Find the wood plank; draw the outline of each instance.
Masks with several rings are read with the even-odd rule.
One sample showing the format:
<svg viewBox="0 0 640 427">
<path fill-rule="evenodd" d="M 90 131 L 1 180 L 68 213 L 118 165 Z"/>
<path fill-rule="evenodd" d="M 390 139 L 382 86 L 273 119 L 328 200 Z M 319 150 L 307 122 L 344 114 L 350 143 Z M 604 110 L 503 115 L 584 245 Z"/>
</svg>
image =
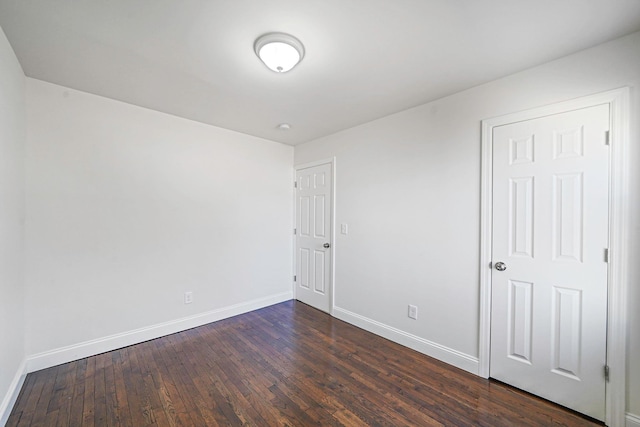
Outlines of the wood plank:
<svg viewBox="0 0 640 427">
<path fill-rule="evenodd" d="M 47 418 L 49 403 L 54 393 L 54 387 L 58 371 L 58 366 L 46 370 L 40 371 L 39 375 L 42 375 L 43 379 L 43 387 L 34 411 L 32 419 L 30 423 L 35 426 L 46 425 L 45 422 Z"/>
<path fill-rule="evenodd" d="M 125 426 L 133 425 L 127 392 L 126 382 L 124 378 L 125 374 L 126 364 L 125 358 L 127 353 L 126 349 L 121 349 L 116 351 L 112 352 L 113 378 L 113 384 L 115 395 L 115 400 L 114 404 L 117 406 L 120 425 Z"/>
<path fill-rule="evenodd" d="M 75 376 L 73 384 L 73 393 L 71 397 L 68 421 L 67 426 L 77 426 L 82 425 L 85 389 L 86 375 L 87 373 L 88 359 L 82 359 L 72 363 L 75 367 Z"/>
<path fill-rule="evenodd" d="M 96 357 L 89 357 L 87 360 L 87 365 L 85 377 L 84 394 L 84 400 L 82 418 L 82 427 L 91 427 L 95 425 L 94 409 L 95 395 L 95 381 L 96 361 Z"/>
<path fill-rule="evenodd" d="M 165 399 L 169 399 L 174 412 L 165 412 L 168 418 L 173 419 L 169 422 L 178 425 L 198 425 L 195 421 L 196 417 L 191 411 L 191 402 L 187 393 L 185 393 L 181 380 L 181 375 L 176 375 L 175 368 L 181 364 L 179 355 L 174 351 L 171 336 L 167 336 L 160 340 L 151 341 L 156 348 L 154 356 L 159 372 L 163 380 L 162 382 L 165 396 Z"/>
<path fill-rule="evenodd" d="M 92 356 L 95 360 L 94 386 L 94 425 L 97 427 L 102 427 L 107 426 L 107 409 L 106 392 L 105 369 L 106 360 L 108 355 L 102 354 L 95 356 Z"/>
<path fill-rule="evenodd" d="M 56 374 L 52 367 L 51 369 L 37 371 L 28 375 L 19 396 L 18 400 L 14 406 L 14 410 L 21 407 L 21 411 L 17 413 L 19 419 L 12 421 L 11 415 L 6 426 L 19 425 L 29 425 L 33 420 L 37 405 L 47 382 L 52 380 L 51 376 Z M 28 391 L 24 390 L 28 387 Z M 55 382 L 55 377 L 52 378 Z"/>
</svg>

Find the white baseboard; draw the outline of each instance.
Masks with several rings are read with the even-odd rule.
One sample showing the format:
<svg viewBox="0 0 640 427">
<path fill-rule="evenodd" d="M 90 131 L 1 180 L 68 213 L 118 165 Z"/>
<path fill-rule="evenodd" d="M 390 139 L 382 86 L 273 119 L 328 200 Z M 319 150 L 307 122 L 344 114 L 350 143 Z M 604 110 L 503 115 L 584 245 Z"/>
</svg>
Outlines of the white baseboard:
<svg viewBox="0 0 640 427">
<path fill-rule="evenodd" d="M 26 362 L 26 372 L 32 372 L 124 347 L 186 330 L 276 304 L 293 299 L 293 295 L 291 291 L 225 307 L 207 312 L 142 328 L 68 346 L 28 356 Z"/>
<path fill-rule="evenodd" d="M 626 427 L 640 427 L 640 416 L 634 414 L 628 413 L 626 415 Z"/>
<path fill-rule="evenodd" d="M 0 405 L 0 426 L 5 426 L 14 405 L 17 399 L 23 384 L 26 377 L 26 361 L 23 361 L 18 368 L 6 394 Z"/>
<path fill-rule="evenodd" d="M 430 341 L 382 323 L 357 314 L 341 308 L 333 306 L 333 315 L 337 318 L 352 324 L 375 334 L 405 346 L 449 364 L 474 374 L 478 375 L 479 363 L 479 359 Z"/>
</svg>

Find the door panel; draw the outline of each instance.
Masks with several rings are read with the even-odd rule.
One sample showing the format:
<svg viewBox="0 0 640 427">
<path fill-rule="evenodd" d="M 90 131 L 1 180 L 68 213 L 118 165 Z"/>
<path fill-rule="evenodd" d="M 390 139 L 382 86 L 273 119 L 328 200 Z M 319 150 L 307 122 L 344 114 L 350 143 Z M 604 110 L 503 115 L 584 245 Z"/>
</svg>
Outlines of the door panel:
<svg viewBox="0 0 640 427">
<path fill-rule="evenodd" d="M 321 165 L 297 170 L 296 175 L 297 188 L 296 197 L 297 212 L 296 219 L 297 228 L 296 241 L 296 299 L 326 312 L 330 312 L 331 302 L 331 288 L 330 284 L 331 276 L 331 238 L 332 164 L 323 164 Z"/>
<path fill-rule="evenodd" d="M 604 367 L 606 363 L 607 265 L 603 254 L 608 245 L 608 177 L 609 151 L 605 135 L 609 128 L 609 105 L 602 105 L 496 127 L 493 134 L 493 211 L 491 355 L 490 376 L 604 421 L 605 397 Z M 500 261 L 506 264 L 506 270 L 498 271 L 494 265 Z"/>
<path fill-rule="evenodd" d="M 509 315 L 508 322 L 508 335 L 509 357 L 522 362 L 530 364 L 532 359 L 531 355 L 532 333 L 532 290 L 533 284 L 514 280 L 509 280 L 508 311 Z"/>
</svg>

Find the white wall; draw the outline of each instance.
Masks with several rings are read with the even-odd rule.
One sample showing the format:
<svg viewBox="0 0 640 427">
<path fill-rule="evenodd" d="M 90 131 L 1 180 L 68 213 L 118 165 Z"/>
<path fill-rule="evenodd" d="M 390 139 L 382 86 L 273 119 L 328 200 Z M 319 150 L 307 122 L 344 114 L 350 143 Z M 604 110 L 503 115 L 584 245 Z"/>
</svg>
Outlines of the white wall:
<svg viewBox="0 0 640 427">
<path fill-rule="evenodd" d="M 280 295 L 290 298 L 292 286 L 292 147 L 221 129 L 32 79 L 27 79 L 26 283 L 27 289 L 26 349 L 29 356 L 239 304 Z M 183 304 L 183 292 L 193 291 L 194 303 Z"/>
<path fill-rule="evenodd" d="M 479 301 L 480 124 L 483 119 L 625 86 L 632 86 L 632 159 L 631 194 L 632 214 L 630 264 L 632 268 L 629 299 L 628 412 L 640 414 L 640 289 L 640 202 L 640 147 L 639 143 L 640 33 L 635 34 L 481 86 L 296 147 L 295 164 L 337 156 L 336 222 L 349 224 L 349 235 L 337 234 L 335 300 L 338 313 L 350 313 L 367 318 L 475 359 L 478 355 Z M 408 303 L 419 305 L 419 321 L 407 319 Z"/>
<path fill-rule="evenodd" d="M 24 358 L 24 292 L 23 269 L 24 260 L 23 241 L 24 199 L 24 150 L 26 130 L 25 125 L 25 77 L 15 55 L 6 38 L 4 33 L 0 28 L 0 425 L 2 425 L 5 408 L 12 404 L 12 394 L 22 370 L 20 366 Z"/>
</svg>

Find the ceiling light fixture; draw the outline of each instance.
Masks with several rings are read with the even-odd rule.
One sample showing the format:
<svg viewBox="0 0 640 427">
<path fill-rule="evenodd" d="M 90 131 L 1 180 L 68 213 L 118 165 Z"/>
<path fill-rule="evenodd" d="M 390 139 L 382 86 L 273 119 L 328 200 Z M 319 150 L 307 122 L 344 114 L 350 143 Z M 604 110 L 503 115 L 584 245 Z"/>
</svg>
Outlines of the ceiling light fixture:
<svg viewBox="0 0 640 427">
<path fill-rule="evenodd" d="M 304 47 L 298 39 L 288 34 L 282 33 L 269 33 L 260 37 L 255 41 L 254 48 L 256 54 L 268 68 L 276 72 L 281 73 L 287 72 L 296 66 L 301 61 L 304 56 Z"/>
</svg>

